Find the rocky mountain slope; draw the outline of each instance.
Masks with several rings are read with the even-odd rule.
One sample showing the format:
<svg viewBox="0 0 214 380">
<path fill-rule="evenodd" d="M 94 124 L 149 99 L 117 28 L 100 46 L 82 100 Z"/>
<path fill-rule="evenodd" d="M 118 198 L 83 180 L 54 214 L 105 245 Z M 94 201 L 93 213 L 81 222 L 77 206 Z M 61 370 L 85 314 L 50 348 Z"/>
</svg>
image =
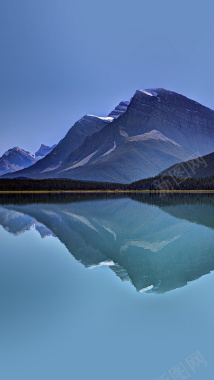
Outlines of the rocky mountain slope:
<svg viewBox="0 0 214 380">
<path fill-rule="evenodd" d="M 87 165 L 87 161 L 89 158 L 93 159 L 92 155 L 74 164 L 69 168 L 67 168 L 70 158 L 63 163 L 62 168 L 63 172 L 58 175 L 65 177 L 76 179 L 80 177 L 84 180 L 103 181 L 129 183 L 133 181 L 137 178 L 144 178 L 154 176 L 160 172 L 160 168 L 166 167 L 169 162 L 174 162 L 176 163 L 189 157 L 189 152 L 176 143 L 172 140 L 167 138 L 162 134 L 154 129 L 153 131 L 140 135 L 129 137 L 122 140 L 117 146 L 115 140 L 113 147 L 96 159 L 91 164 Z"/>
<path fill-rule="evenodd" d="M 82 144 L 86 137 L 91 135 L 96 132 L 100 131 L 106 124 L 114 120 L 113 117 L 102 118 L 92 115 L 86 115 L 75 123 L 73 127 L 69 129 L 68 133 L 66 135 L 55 147 L 51 152 L 42 159 L 35 163 L 32 167 L 28 169 L 15 174 L 10 177 L 23 176 L 33 178 L 39 178 L 40 173 L 47 173 L 43 176 L 49 177 L 49 172 L 55 169 L 60 166 L 63 161 L 70 153 L 78 148 Z"/>
<path fill-rule="evenodd" d="M 41 144 L 40 148 L 39 149 L 35 154 L 35 158 L 38 160 L 44 157 L 49 153 L 55 148 L 56 144 L 52 146 L 49 146 L 45 144 Z"/>
<path fill-rule="evenodd" d="M 160 173 L 160 175 L 177 177 L 180 178 L 204 178 L 214 176 L 214 153 L 212 153 L 207 155 L 190 160 L 174 165 Z"/>
<path fill-rule="evenodd" d="M 130 281 L 139 292 L 151 291 L 157 293 L 163 293 L 186 285 L 190 282 L 214 270 L 213 235 L 212 231 L 213 225 L 213 199 L 206 197 L 205 204 L 201 198 L 192 202 L 182 197 L 180 202 L 178 198 L 166 196 L 161 198 L 157 197 L 142 196 L 139 202 L 127 198 L 89 202 L 43 203 L 13 204 L 0 207 L 0 223 L 8 231 L 14 234 L 21 233 L 28 229 L 30 224 L 35 224 L 35 221 L 46 228 L 46 235 L 55 235 L 66 247 L 76 260 L 87 268 L 93 268 L 106 265 L 123 281 Z M 22 231 L 17 227 L 16 218 L 22 221 Z"/>
<path fill-rule="evenodd" d="M 39 150 L 34 154 L 24 150 L 18 147 L 17 146 L 11 149 L 4 153 L 2 157 L 0 157 L 0 175 L 4 175 L 4 174 L 16 172 L 29 167 L 45 156 L 50 152 L 52 151 L 55 146 L 55 145 L 51 147 L 47 145 L 43 144 L 41 144 L 41 146 Z"/>
<path fill-rule="evenodd" d="M 103 181 L 116 181 L 126 182 L 138 180 L 144 177 L 153 176 L 166 169 L 171 165 L 186 160 L 190 157 L 195 157 L 214 151 L 214 111 L 196 102 L 176 93 L 162 89 L 136 91 L 130 101 L 121 102 L 106 118 L 101 118 L 90 115 L 86 115 L 73 126 L 65 137 L 54 149 L 51 153 L 30 168 L 12 176 L 25 176 L 31 178 L 67 178 Z"/>
<path fill-rule="evenodd" d="M 16 171 L 28 167 L 36 162 L 36 160 L 34 157 L 34 155 L 18 147 L 13 147 L 15 148 L 10 149 L 4 153 L 2 157 L 0 157 L 0 175 L 7 173 L 15 172 Z"/>
</svg>

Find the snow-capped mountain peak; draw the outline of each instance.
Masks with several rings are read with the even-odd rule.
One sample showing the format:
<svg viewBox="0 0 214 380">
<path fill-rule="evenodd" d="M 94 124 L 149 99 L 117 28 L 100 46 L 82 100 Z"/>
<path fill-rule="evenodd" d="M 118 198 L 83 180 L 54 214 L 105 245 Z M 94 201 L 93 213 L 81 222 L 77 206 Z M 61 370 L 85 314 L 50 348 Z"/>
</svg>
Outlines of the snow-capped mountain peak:
<svg viewBox="0 0 214 380">
<path fill-rule="evenodd" d="M 158 96 L 158 94 L 156 89 L 144 89 L 140 90 L 140 91 L 149 96 L 159 97 Z"/>
<path fill-rule="evenodd" d="M 111 122 L 115 119 L 112 117 L 108 117 L 110 116 L 106 117 L 103 117 L 90 114 L 85 115 L 89 117 L 97 118 L 106 122 Z"/>
<path fill-rule="evenodd" d="M 16 152 L 22 154 L 30 155 L 30 156 L 34 157 L 34 154 L 24 150 L 24 149 L 21 148 L 17 146 L 14 147 L 9 149 L 4 153 L 2 157 L 7 157 L 13 153 Z"/>
<path fill-rule="evenodd" d="M 23 169 L 30 166 L 36 162 L 36 160 L 33 154 L 20 148 L 16 145 L 15 147 L 8 150 L 0 157 L 0 175 L 2 175 L 6 173 L 10 173 L 19 170 Z"/>
</svg>

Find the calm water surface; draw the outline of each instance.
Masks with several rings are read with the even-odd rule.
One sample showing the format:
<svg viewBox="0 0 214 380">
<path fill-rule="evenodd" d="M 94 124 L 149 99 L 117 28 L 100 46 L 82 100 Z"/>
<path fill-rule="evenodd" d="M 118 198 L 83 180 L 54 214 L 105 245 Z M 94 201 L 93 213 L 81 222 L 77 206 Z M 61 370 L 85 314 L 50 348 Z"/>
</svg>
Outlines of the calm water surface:
<svg viewBox="0 0 214 380">
<path fill-rule="evenodd" d="M 213 354 L 214 350 L 214 305 L 213 301 L 214 285 L 214 195 L 197 195 L 152 196 L 148 195 L 116 198 L 50 196 L 0 197 L 0 355 L 1 359 L 0 378 L 4 380 L 82 380 L 113 379 L 171 380 L 175 379 L 212 380 L 214 376 Z"/>
</svg>

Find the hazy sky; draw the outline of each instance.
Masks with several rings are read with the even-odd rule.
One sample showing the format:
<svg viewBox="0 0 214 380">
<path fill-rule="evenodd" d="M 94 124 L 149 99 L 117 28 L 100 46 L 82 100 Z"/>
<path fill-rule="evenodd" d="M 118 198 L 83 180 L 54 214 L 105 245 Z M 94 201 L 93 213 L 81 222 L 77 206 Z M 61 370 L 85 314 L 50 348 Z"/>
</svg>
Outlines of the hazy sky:
<svg viewBox="0 0 214 380">
<path fill-rule="evenodd" d="M 106 116 L 119 101 L 129 99 L 136 89 L 162 87 L 179 92 L 200 102 L 214 109 L 214 55 L 213 51 L 214 25 L 213 19 L 214 5 L 211 1 L 134 0 L 130 1 L 111 0 L 0 0 L 0 46 L 1 50 L 0 69 L 0 129 L 1 133 L 0 146 L 0 154 L 16 145 L 33 152 L 38 149 L 41 143 L 54 144 L 62 138 L 75 121 L 87 113 Z"/>
</svg>

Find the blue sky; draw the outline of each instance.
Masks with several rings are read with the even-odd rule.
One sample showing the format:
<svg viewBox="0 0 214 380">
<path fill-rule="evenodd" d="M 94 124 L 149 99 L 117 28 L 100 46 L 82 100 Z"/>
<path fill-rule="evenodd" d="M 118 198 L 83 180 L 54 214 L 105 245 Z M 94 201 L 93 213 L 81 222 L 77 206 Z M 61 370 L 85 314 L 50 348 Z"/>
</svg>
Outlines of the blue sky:
<svg viewBox="0 0 214 380">
<path fill-rule="evenodd" d="M 136 89 L 162 87 L 181 93 L 213 109 L 214 89 L 214 58 L 213 47 L 214 25 L 213 20 L 214 6 L 211 1 L 156 1 L 134 0 L 130 1 L 114 0 L 103 1 L 98 0 L 0 0 L 0 46 L 1 50 L 0 71 L 0 127 L 1 131 L 0 154 L 9 148 L 16 145 L 31 151 L 37 150 L 41 143 L 54 144 L 62 138 L 75 121 L 87 113 L 106 116 L 119 101 L 129 99 Z"/>
</svg>

